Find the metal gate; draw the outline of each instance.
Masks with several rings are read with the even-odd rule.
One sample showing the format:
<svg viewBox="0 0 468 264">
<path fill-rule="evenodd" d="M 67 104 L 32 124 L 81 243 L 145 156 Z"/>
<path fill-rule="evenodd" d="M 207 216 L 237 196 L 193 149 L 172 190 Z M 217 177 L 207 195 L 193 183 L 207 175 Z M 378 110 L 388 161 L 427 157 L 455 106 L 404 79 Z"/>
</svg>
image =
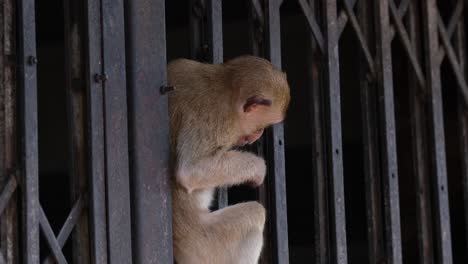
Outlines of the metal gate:
<svg viewBox="0 0 468 264">
<path fill-rule="evenodd" d="M 302 84 L 291 80 L 292 103 L 301 95 L 304 104 L 288 115 L 285 125 L 275 125 L 253 150 L 266 158 L 268 166 L 267 182 L 252 195 L 264 204 L 268 212 L 262 263 L 399 263 L 416 261 L 420 263 L 465 263 L 468 259 L 468 151 L 467 20 L 468 2 L 463 0 L 322 0 L 246 0 L 242 17 L 233 27 L 245 26 L 248 53 L 267 58 L 276 66 L 304 78 Z M 0 193 L 0 263 L 173 263 L 170 191 L 166 70 L 173 16 L 176 10 L 189 22 L 184 26 L 188 34 L 187 57 L 219 64 L 242 48 L 232 49 L 236 42 L 222 43 L 226 35 L 232 2 L 217 0 L 164 1 L 160 0 L 113 0 L 59 1 L 64 30 L 52 38 L 60 38 L 63 56 L 56 60 L 62 65 L 55 69 L 47 50 L 56 47 L 43 41 L 42 14 L 50 2 L 37 0 L 1 0 L 0 5 Z M 292 175 L 294 157 L 288 154 L 288 136 L 298 132 L 288 119 L 302 120 L 306 114 L 310 145 L 308 160 L 312 170 L 304 175 Z M 363 203 L 356 205 L 349 196 L 356 172 L 347 170 L 350 158 L 346 131 L 358 130 L 363 182 Z M 294 258 L 296 236 L 287 232 L 295 227 L 287 223 L 301 218 L 307 204 L 311 205 L 310 220 L 305 227 L 310 228 L 309 258 Z M 65 138 L 66 172 L 60 176 L 45 176 L 48 148 L 53 148 L 54 136 L 58 145 L 62 134 Z M 356 257 L 350 220 L 357 205 L 365 217 L 365 248 L 362 256 Z M 304 42 L 300 51 L 282 48 L 288 28 L 291 17 L 299 19 L 306 29 L 298 38 Z M 52 99 L 40 99 L 51 95 L 45 87 L 56 80 L 63 89 L 63 106 L 41 111 Z M 405 243 L 406 210 L 414 210 L 415 244 Z M 359 122 L 358 128 L 348 127 L 345 103 L 355 98 L 360 106 L 353 114 Z M 299 70 L 285 62 L 293 52 L 300 52 L 308 67 Z M 63 213 L 55 215 L 53 197 L 62 189 L 67 200 Z M 300 193 L 300 205 L 294 197 L 301 188 L 291 183 L 303 176 L 310 181 L 309 192 Z M 218 208 L 234 202 L 229 191 L 218 191 Z M 62 109 L 66 117 L 61 121 L 43 114 Z M 410 179 L 413 201 L 409 203 L 406 184 Z M 452 201 L 461 197 L 461 206 L 453 207 Z M 359 58 L 351 63 L 342 62 L 350 56 Z M 53 139 L 41 139 L 43 132 Z M 413 260 L 409 251 L 417 250 Z M 351 78 L 342 72 L 353 72 Z"/>
</svg>

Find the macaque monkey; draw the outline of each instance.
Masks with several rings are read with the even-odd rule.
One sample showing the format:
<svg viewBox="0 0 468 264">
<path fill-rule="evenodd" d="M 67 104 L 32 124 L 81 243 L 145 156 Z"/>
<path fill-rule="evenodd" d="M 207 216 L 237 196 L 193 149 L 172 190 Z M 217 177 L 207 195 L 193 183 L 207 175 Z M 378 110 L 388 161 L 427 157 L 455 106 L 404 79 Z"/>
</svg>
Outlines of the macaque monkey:
<svg viewBox="0 0 468 264">
<path fill-rule="evenodd" d="M 209 208 L 212 201 L 215 188 L 248 183 L 256 187 L 263 183 L 266 171 L 265 161 L 252 153 L 236 150 L 236 147 L 252 143 L 261 137 L 264 129 L 283 120 L 290 99 L 289 88 L 285 74 L 273 67 L 267 60 L 250 56 L 243 56 L 218 65 L 205 64 L 185 59 L 178 59 L 168 64 L 168 82 L 176 88 L 169 96 L 171 148 L 173 155 L 173 213 L 174 253 L 177 264 L 251 264 L 258 262 L 263 243 L 263 231 L 265 220 L 265 209 L 259 202 L 245 202 L 211 212 Z"/>
</svg>

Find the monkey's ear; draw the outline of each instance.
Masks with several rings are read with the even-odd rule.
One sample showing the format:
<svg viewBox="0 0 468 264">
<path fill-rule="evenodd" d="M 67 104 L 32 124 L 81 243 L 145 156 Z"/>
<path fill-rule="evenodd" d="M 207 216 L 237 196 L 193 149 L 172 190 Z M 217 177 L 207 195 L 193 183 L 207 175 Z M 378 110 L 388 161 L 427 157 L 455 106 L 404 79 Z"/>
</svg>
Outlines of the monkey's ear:
<svg viewBox="0 0 468 264">
<path fill-rule="evenodd" d="M 246 100 L 244 104 L 243 109 L 245 113 L 249 113 L 253 111 L 259 107 L 260 106 L 271 106 L 272 103 L 271 100 L 262 98 L 263 97 L 257 96 L 251 96 Z"/>
</svg>

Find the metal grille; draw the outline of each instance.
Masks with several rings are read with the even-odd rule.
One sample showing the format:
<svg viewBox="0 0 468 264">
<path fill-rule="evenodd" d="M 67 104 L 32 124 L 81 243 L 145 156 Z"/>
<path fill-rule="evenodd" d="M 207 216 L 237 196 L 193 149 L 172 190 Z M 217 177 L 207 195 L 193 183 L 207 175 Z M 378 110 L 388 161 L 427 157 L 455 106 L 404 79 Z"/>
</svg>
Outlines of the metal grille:
<svg viewBox="0 0 468 264">
<path fill-rule="evenodd" d="M 282 124 L 273 126 L 253 149 L 267 159 L 268 175 L 265 183 L 254 196 L 266 206 L 268 214 L 262 263 L 292 263 L 295 245 L 288 235 L 288 218 L 298 218 L 302 215 L 287 205 L 286 197 L 296 191 L 294 186 L 286 186 L 287 177 L 308 177 L 312 179 L 309 193 L 302 194 L 302 200 L 313 205 L 309 250 L 313 252 L 311 259 L 300 261 L 320 263 L 401 263 L 410 259 L 408 250 L 417 249 L 416 260 L 420 263 L 467 262 L 468 238 L 468 124 L 467 45 L 467 0 L 417 0 L 287 0 L 247 0 L 243 11 L 248 39 L 248 52 L 266 58 L 279 68 L 283 66 L 282 60 L 292 53 L 282 47 L 284 25 L 281 20 L 288 7 L 295 4 L 294 16 L 303 19 L 307 32 L 300 36 L 307 48 L 302 52 L 307 61 L 304 91 L 308 96 L 303 111 L 310 115 L 310 148 L 312 169 L 310 175 L 288 175 L 288 137 Z M 169 166 L 167 98 L 163 89 L 166 84 L 166 33 L 171 33 L 171 12 L 166 13 L 166 2 L 161 0 L 109 0 L 63 1 L 64 80 L 67 124 L 67 139 L 69 147 L 68 186 L 43 186 L 52 183 L 40 181 L 38 97 L 44 91 L 38 88 L 38 70 L 43 59 L 36 54 L 40 38 L 36 37 L 38 0 L 2 0 L 0 6 L 0 168 L 0 263 L 173 263 Z M 350 77 L 343 77 L 343 69 L 348 67 L 342 57 L 355 50 L 359 59 L 352 64 L 360 108 L 355 114 L 359 116 L 363 173 L 365 220 L 365 253 L 357 262 L 350 249 L 354 242 L 349 235 L 350 207 L 345 183 L 347 175 L 344 138 L 343 101 Z M 226 1 L 207 0 L 180 1 L 188 35 L 187 56 L 202 61 L 221 63 L 228 57 L 224 51 L 231 43 L 223 42 L 227 16 L 237 10 L 225 10 Z M 39 192 L 44 189 L 66 188 L 71 199 L 66 218 L 58 220 L 40 204 Z M 408 207 L 401 176 L 409 175 L 414 183 L 414 217 L 417 237 L 412 245 L 405 242 L 404 227 L 409 225 L 402 211 Z M 404 121 L 399 117 L 401 100 L 407 101 L 409 118 L 407 141 L 402 140 Z M 217 198 L 217 207 L 226 207 L 231 199 L 226 189 L 220 189 Z M 461 210 L 454 209 L 451 197 L 463 197 Z M 406 99 L 402 99 L 397 84 L 407 87 Z M 455 239 L 454 231 L 463 231 L 461 242 Z M 343 41 L 347 33 L 356 41 Z M 448 88 L 453 90 L 454 98 L 446 95 Z M 454 113 L 447 113 L 451 104 L 456 109 Z M 410 154 L 402 155 L 402 149 L 409 150 Z M 448 115 L 455 120 L 447 124 Z M 406 164 L 403 155 L 412 161 Z"/>
</svg>

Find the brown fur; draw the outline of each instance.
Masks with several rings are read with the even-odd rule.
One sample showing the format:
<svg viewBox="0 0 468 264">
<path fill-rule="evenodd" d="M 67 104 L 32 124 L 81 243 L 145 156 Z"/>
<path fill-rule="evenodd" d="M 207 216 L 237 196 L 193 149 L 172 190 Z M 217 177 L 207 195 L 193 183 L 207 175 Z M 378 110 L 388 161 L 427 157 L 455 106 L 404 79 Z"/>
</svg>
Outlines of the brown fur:
<svg viewBox="0 0 468 264">
<path fill-rule="evenodd" d="M 240 263 L 245 264 L 256 263 L 262 246 L 262 235 L 265 218 L 265 212 L 263 206 L 256 202 L 241 203 L 211 213 L 209 209 L 215 187 L 236 185 L 246 182 L 262 183 L 266 170 L 264 160 L 256 155 L 231 149 L 242 135 L 239 125 L 239 116 L 238 109 L 243 109 L 242 105 L 249 97 L 256 96 L 271 100 L 271 109 L 280 109 L 284 115 L 289 102 L 289 88 L 284 74 L 276 69 L 266 60 L 250 56 L 243 56 L 220 65 L 205 64 L 185 59 L 175 60 L 168 65 L 168 77 L 170 85 L 176 86 L 169 98 L 170 127 L 174 169 L 173 186 L 173 205 L 174 253 L 178 264 L 195 263 Z"/>
</svg>

